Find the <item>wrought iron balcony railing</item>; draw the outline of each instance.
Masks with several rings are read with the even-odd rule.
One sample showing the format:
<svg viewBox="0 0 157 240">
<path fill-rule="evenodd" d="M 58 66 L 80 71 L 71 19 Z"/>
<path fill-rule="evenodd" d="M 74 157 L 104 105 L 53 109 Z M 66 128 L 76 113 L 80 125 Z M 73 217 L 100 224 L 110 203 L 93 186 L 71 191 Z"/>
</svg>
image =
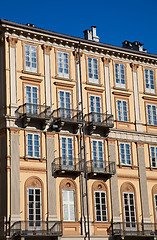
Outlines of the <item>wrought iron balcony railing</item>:
<svg viewBox="0 0 157 240">
<path fill-rule="evenodd" d="M 62 121 L 65 121 L 73 123 L 73 122 L 76 123 L 80 123 L 82 122 L 81 115 L 81 111 L 73 109 L 67 108 L 59 108 L 55 110 L 54 110 L 52 114 L 52 118 L 55 120 L 59 120 L 58 119 Z"/>
<path fill-rule="evenodd" d="M 109 235 L 129 236 L 157 236 L 157 224 L 149 223 L 130 222 L 115 222 L 117 223 L 112 223 L 110 228 L 108 229 L 108 233 Z"/>
<path fill-rule="evenodd" d="M 16 235 L 23 236 L 35 236 L 33 235 L 40 236 L 61 236 L 63 232 L 62 227 L 62 222 L 60 221 L 17 221 L 19 222 L 15 222 L 10 228 L 10 236 L 18 236 Z"/>
<path fill-rule="evenodd" d="M 92 123 L 94 125 L 101 127 L 112 128 L 114 125 L 114 121 L 113 116 L 112 114 L 102 113 L 94 112 L 90 112 L 90 113 L 85 115 L 85 121 L 88 123 Z"/>
<path fill-rule="evenodd" d="M 108 175 L 114 175 L 116 172 L 116 167 L 115 162 L 112 162 L 100 160 L 89 160 L 91 161 L 87 161 L 87 173 L 90 174 L 95 175 L 99 174 Z"/>
<path fill-rule="evenodd" d="M 55 158 L 52 164 L 52 169 L 53 173 L 60 173 L 62 174 L 66 173 L 77 174 L 79 175 L 83 170 L 82 164 L 80 160 L 81 159 L 75 158 L 68 158 L 58 157 L 60 158 Z"/>
<path fill-rule="evenodd" d="M 42 105 L 34 104 L 30 103 L 26 103 L 24 104 L 19 106 L 17 110 L 16 109 L 16 114 L 18 118 L 22 118 L 26 116 L 27 117 L 31 118 L 48 119 L 50 118 L 50 107 Z"/>
</svg>

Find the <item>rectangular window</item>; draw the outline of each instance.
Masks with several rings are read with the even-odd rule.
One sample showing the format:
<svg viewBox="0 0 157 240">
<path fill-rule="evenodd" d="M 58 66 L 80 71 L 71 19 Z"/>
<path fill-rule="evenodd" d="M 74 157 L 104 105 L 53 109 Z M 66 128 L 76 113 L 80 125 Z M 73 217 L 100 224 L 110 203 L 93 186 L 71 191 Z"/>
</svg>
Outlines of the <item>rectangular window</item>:
<svg viewBox="0 0 157 240">
<path fill-rule="evenodd" d="M 148 104 L 147 104 L 147 121 L 149 125 L 153 125 L 157 126 L 157 116 L 156 105 Z"/>
<path fill-rule="evenodd" d="M 37 73 L 37 46 L 26 44 L 24 44 L 25 50 L 25 70 L 29 72 Z"/>
<path fill-rule="evenodd" d="M 120 148 L 120 163 L 123 165 L 131 165 L 131 156 L 130 143 L 123 143 L 121 142 L 119 146 Z"/>
<path fill-rule="evenodd" d="M 35 114 L 39 114 L 39 101 L 38 92 L 38 88 L 37 86 L 27 85 L 25 87 L 25 97 L 26 109 L 26 113 L 29 113 L 34 115 Z"/>
<path fill-rule="evenodd" d="M 151 160 L 151 167 L 153 168 L 157 168 L 157 146 L 150 146 L 150 150 Z"/>
<path fill-rule="evenodd" d="M 93 167 L 96 168 L 102 168 L 100 169 L 104 168 L 104 156 L 103 141 L 101 140 L 92 140 L 92 153 Z"/>
<path fill-rule="evenodd" d="M 95 211 L 96 221 L 101 222 L 107 222 L 108 220 L 107 211 L 107 207 L 106 192 L 104 191 L 96 191 L 94 192 L 95 206 Z"/>
<path fill-rule="evenodd" d="M 40 135 L 38 134 L 31 133 L 27 133 L 27 157 L 32 157 L 39 158 L 40 156 Z"/>
<path fill-rule="evenodd" d="M 27 207 L 27 218 L 29 222 L 29 230 L 32 229 L 37 229 L 37 230 L 41 228 L 42 227 L 41 223 L 42 219 L 42 212 L 41 195 L 41 189 L 39 188 L 28 188 L 27 191 L 27 196 L 28 202 Z"/>
<path fill-rule="evenodd" d="M 155 92 L 154 76 L 154 70 L 144 68 L 146 69 L 144 69 L 145 77 L 145 83 L 146 93 L 150 93 L 154 94 Z"/>
<path fill-rule="evenodd" d="M 157 194 L 154 194 L 154 200 L 155 208 L 155 212 L 156 222 L 157 220 Z"/>
<path fill-rule="evenodd" d="M 70 167 L 74 167 L 74 163 L 73 150 L 73 138 L 71 137 L 65 137 L 65 136 L 63 137 L 62 135 L 61 140 L 61 152 L 62 166 L 67 166 L 68 168 Z"/>
<path fill-rule="evenodd" d="M 69 190 L 65 189 L 67 190 L 62 190 L 63 206 L 63 221 L 74 221 L 76 220 L 75 211 L 75 194 L 74 190 Z"/>
<path fill-rule="evenodd" d="M 123 64 L 115 63 L 115 75 L 116 83 L 116 87 L 121 88 L 126 88 L 125 77 L 125 65 Z"/>
<path fill-rule="evenodd" d="M 89 99 L 90 101 L 90 105 L 89 108 L 90 106 L 91 119 L 89 120 L 96 122 L 101 122 L 101 97 L 93 95 L 90 95 Z"/>
<path fill-rule="evenodd" d="M 58 76 L 61 77 L 65 78 L 69 78 L 69 53 L 65 52 L 57 51 L 57 58 L 58 72 Z"/>
<path fill-rule="evenodd" d="M 123 193 L 123 197 L 124 209 L 125 225 L 126 229 L 131 230 L 136 231 L 137 227 L 136 222 L 136 213 L 135 206 L 134 193 L 133 193 L 125 192 L 127 193 Z"/>
<path fill-rule="evenodd" d="M 65 118 L 71 118 L 72 113 L 71 110 L 71 92 L 69 91 L 63 91 L 59 90 L 59 103 L 60 113 L 60 117 Z"/>
<path fill-rule="evenodd" d="M 118 121 L 128 121 L 128 106 L 127 101 L 123 100 L 119 100 L 115 101 L 117 102 L 117 111 Z"/>
<path fill-rule="evenodd" d="M 98 59 L 88 57 L 88 81 L 92 83 L 99 84 L 99 80 L 98 69 Z"/>
</svg>

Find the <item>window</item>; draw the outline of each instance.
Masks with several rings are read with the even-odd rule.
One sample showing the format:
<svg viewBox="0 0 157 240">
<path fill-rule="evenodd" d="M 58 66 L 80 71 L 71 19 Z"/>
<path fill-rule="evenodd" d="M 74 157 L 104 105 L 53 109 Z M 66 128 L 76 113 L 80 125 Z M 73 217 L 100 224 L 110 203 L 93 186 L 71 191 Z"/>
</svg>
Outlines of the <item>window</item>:
<svg viewBox="0 0 157 240">
<path fill-rule="evenodd" d="M 157 194 L 154 194 L 154 199 L 155 211 L 155 215 L 157 221 Z"/>
<path fill-rule="evenodd" d="M 116 83 L 116 87 L 121 88 L 126 88 L 125 79 L 125 65 L 123 64 L 115 63 L 115 75 Z"/>
<path fill-rule="evenodd" d="M 90 105 L 89 108 L 90 106 L 91 119 L 89 120 L 96 122 L 101 122 L 101 97 L 93 95 L 90 95 L 89 99 L 90 101 Z"/>
<path fill-rule="evenodd" d="M 123 165 L 131 165 L 131 154 L 130 147 L 130 143 L 122 143 L 122 141 L 119 145 L 120 149 L 120 163 Z"/>
<path fill-rule="evenodd" d="M 153 168 L 157 168 L 157 146 L 150 146 L 150 150 L 151 160 L 151 167 Z"/>
<path fill-rule="evenodd" d="M 38 102 L 39 104 L 38 92 L 38 88 L 37 86 L 27 85 L 25 87 L 25 95 L 26 111 L 28 113 L 35 114 L 39 114 L 39 109 Z"/>
<path fill-rule="evenodd" d="M 92 153 L 93 167 L 96 168 L 104 168 L 104 156 L 103 141 L 101 140 L 92 140 Z"/>
<path fill-rule="evenodd" d="M 58 76 L 61 77 L 65 78 L 69 78 L 69 53 L 65 52 L 57 51 L 57 56 L 58 72 Z"/>
<path fill-rule="evenodd" d="M 41 188 L 27 188 L 27 202 L 28 200 L 27 207 L 27 219 L 29 222 L 29 229 L 39 229 L 43 226 L 41 226 L 42 216 L 42 211 L 41 194 Z"/>
<path fill-rule="evenodd" d="M 66 221 L 74 221 L 76 220 L 75 207 L 75 192 L 76 191 L 72 190 L 63 189 L 62 191 L 63 207 L 63 220 Z"/>
<path fill-rule="evenodd" d="M 25 70 L 29 72 L 37 73 L 37 46 L 26 44 L 24 44 L 25 50 Z"/>
<path fill-rule="evenodd" d="M 92 83 L 99 84 L 99 80 L 98 69 L 98 59 L 88 57 L 88 81 Z"/>
<path fill-rule="evenodd" d="M 156 127 L 157 123 L 157 118 L 156 109 L 156 105 L 148 104 L 147 105 L 147 120 L 148 124 L 153 125 L 155 125 Z"/>
<path fill-rule="evenodd" d="M 154 76 L 154 71 L 150 69 L 144 69 L 145 77 L 145 83 L 146 93 L 153 93 L 154 95 L 155 91 Z"/>
<path fill-rule="evenodd" d="M 135 230 L 135 232 L 137 228 L 136 223 L 136 213 L 135 206 L 134 193 L 126 192 L 124 192 L 123 195 L 124 212 L 125 223 L 126 231 L 127 229 L 130 230 Z"/>
<path fill-rule="evenodd" d="M 96 191 L 94 192 L 95 206 L 95 211 L 96 221 L 106 222 L 108 221 L 107 212 L 107 208 L 106 193 L 105 191 Z"/>
<path fill-rule="evenodd" d="M 73 149 L 73 138 L 71 137 L 63 137 L 62 135 L 61 140 L 61 152 L 62 166 L 67 166 L 68 168 L 70 167 L 74 167 Z"/>
<path fill-rule="evenodd" d="M 118 120 L 121 121 L 128 121 L 128 110 L 127 101 L 123 100 L 117 100 L 117 112 Z"/>
<path fill-rule="evenodd" d="M 31 133 L 27 133 L 27 155 L 28 157 L 32 157 L 39 158 L 40 156 L 40 135 L 38 134 Z"/>
<path fill-rule="evenodd" d="M 59 90 L 59 101 L 60 113 L 60 117 L 67 118 L 71 118 L 71 109 L 70 111 L 71 107 L 71 92 L 69 91 L 63 91 Z"/>
</svg>

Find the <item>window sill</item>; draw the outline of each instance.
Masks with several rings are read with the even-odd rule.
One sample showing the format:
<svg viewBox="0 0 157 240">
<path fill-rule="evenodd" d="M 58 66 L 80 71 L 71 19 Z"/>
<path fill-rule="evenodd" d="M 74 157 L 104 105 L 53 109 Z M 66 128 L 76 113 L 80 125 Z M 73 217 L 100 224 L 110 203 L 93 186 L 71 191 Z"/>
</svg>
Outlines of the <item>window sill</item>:
<svg viewBox="0 0 157 240">
<path fill-rule="evenodd" d="M 43 162 L 41 161 L 46 160 L 39 157 L 29 157 L 27 156 L 23 158 L 25 159 L 23 160 L 28 161 L 30 160 L 37 161 Z"/>
<path fill-rule="evenodd" d="M 86 82 L 87 85 L 89 85 L 101 87 L 104 85 L 102 84 L 93 83 L 89 82 Z"/>
<path fill-rule="evenodd" d="M 23 70 L 22 69 L 22 73 L 28 74 L 36 76 L 41 76 L 41 73 L 36 73 Z"/>
<path fill-rule="evenodd" d="M 124 164 L 118 164 L 120 165 L 116 165 L 120 168 L 128 168 L 133 169 L 137 167 L 133 165 L 126 165 L 128 164 L 124 165 L 126 164 L 122 165 Z"/>
<path fill-rule="evenodd" d="M 142 93 L 148 95 L 153 96 L 157 96 L 157 94 L 155 93 L 151 93 L 143 91 L 145 92 Z"/>
<path fill-rule="evenodd" d="M 126 121 L 120 120 L 114 120 L 114 122 L 123 123 L 129 124 L 133 124 L 133 122 Z"/>
<path fill-rule="evenodd" d="M 125 91 L 129 91 L 129 89 L 128 88 L 124 88 L 116 87 L 114 85 L 113 89 L 118 90 Z"/>
<path fill-rule="evenodd" d="M 67 78 L 56 76 L 54 76 L 54 78 L 60 80 L 71 81 L 71 82 L 75 80 L 68 78 Z"/>
</svg>

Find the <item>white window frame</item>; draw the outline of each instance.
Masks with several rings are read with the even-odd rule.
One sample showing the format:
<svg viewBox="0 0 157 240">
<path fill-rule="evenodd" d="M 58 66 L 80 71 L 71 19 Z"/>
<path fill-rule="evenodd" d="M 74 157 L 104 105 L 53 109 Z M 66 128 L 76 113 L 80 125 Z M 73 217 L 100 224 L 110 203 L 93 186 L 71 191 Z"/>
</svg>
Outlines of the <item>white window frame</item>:
<svg viewBox="0 0 157 240">
<path fill-rule="evenodd" d="M 87 59 L 88 73 L 88 82 L 96 84 L 99 84 L 99 68 L 99 63 L 97 58 L 88 57 Z M 97 62 L 96 67 L 97 74 L 94 73 L 95 69 L 94 70 L 94 65 L 93 61 L 96 61 Z M 89 72 L 89 58 L 91 61 L 91 72 Z M 98 78 L 96 78 L 93 76 L 97 75 L 98 77 Z M 92 77 L 90 77 L 90 73 L 92 76 Z"/>
<path fill-rule="evenodd" d="M 102 111 L 101 100 L 101 96 L 95 95 L 90 94 L 89 97 L 89 104 L 90 114 L 91 112 L 90 117 L 90 121 L 99 122 L 103 121 L 102 120 Z M 96 98 L 99 98 L 100 102 L 100 112 L 97 111 L 96 100 Z M 91 97 L 93 97 L 93 106 L 92 105 L 91 107 L 91 103 Z M 95 111 L 92 111 L 92 108 L 92 107 L 95 109 L 93 110 Z M 93 115 L 92 113 L 93 112 Z"/>
<path fill-rule="evenodd" d="M 103 140 L 93 139 L 92 138 L 91 144 L 91 148 L 92 156 L 93 166 L 94 168 L 98 168 L 103 169 L 104 167 L 104 141 Z M 96 163 L 96 167 L 94 167 L 94 163 L 93 150 L 93 144 L 94 140 L 97 144 L 96 145 L 96 152 L 97 156 Z M 99 154 L 98 143 L 101 142 L 102 143 L 102 147 L 103 161 L 101 162 L 99 158 Z M 101 166 L 102 164 L 102 168 Z"/>
<path fill-rule="evenodd" d="M 152 168 L 157 168 L 157 146 L 154 146 L 154 145 L 150 145 L 150 157 L 151 157 L 151 166 Z M 152 151 L 151 150 L 152 148 L 154 148 L 155 157 L 154 160 L 152 159 Z M 154 164 L 153 164 L 153 161 L 154 161 Z M 154 167 L 153 165 L 155 165 Z M 152 161 L 153 160 L 153 161 Z"/>
<path fill-rule="evenodd" d="M 119 142 L 119 146 L 120 160 L 120 164 L 123 165 L 131 166 L 132 165 L 131 152 L 131 144 L 126 142 Z M 127 163 L 127 159 L 126 155 L 127 157 L 126 149 L 126 145 L 130 145 L 129 146 L 130 155 L 129 153 L 130 159 L 130 163 Z M 125 160 L 124 164 L 122 161 L 121 150 L 121 144 L 124 144 L 124 153 L 125 159 L 123 160 Z"/>
<path fill-rule="evenodd" d="M 121 88 L 125 89 L 126 87 L 126 79 L 125 68 L 125 64 L 117 63 L 115 61 L 115 84 L 117 88 Z M 121 68 L 123 65 L 124 71 L 124 79 L 125 83 L 122 83 L 123 79 L 122 78 Z M 116 70 L 116 64 L 117 66 L 117 73 Z"/>
<path fill-rule="evenodd" d="M 134 192 L 123 192 L 123 199 L 124 215 L 125 227 L 126 231 L 128 229 L 130 232 L 130 230 L 133 231 L 137 231 L 136 216 L 136 212 L 135 199 Z M 127 204 L 128 208 L 130 222 L 129 220 L 127 223 L 126 218 L 126 214 L 125 207 L 126 205 L 124 201 L 124 194 L 127 194 L 128 195 L 128 199 L 130 200 L 130 196 L 131 194 L 133 195 L 134 205 L 133 203 L 134 209 L 134 214 L 135 220 L 133 223 L 131 220 L 132 215 L 131 214 L 131 207 L 130 202 L 129 200 L 128 202 L 128 206 Z M 130 224 L 129 228 L 127 225 L 127 224 Z"/>
<path fill-rule="evenodd" d="M 95 218 L 96 222 L 108 222 L 108 213 L 107 204 L 107 200 L 106 191 L 94 191 L 94 199 L 95 213 Z M 98 204 L 96 204 L 96 193 L 99 193 L 100 205 L 99 203 L 100 207 L 100 214 L 101 220 L 99 220 L 101 221 L 97 220 L 97 210 L 96 208 Z M 103 212 L 104 210 L 102 209 L 103 203 L 102 204 L 102 199 L 101 194 L 104 193 L 105 195 L 105 202 L 104 206 L 105 204 L 105 208 L 106 216 L 105 214 L 106 220 L 103 220 Z"/>
<path fill-rule="evenodd" d="M 150 69 L 144 68 L 144 72 L 145 86 L 146 93 L 156 94 L 155 93 L 155 83 L 154 74 L 154 70 Z M 152 70 L 153 74 L 153 84 L 151 84 L 151 80 L 152 81 L 150 77 L 152 75 L 150 74 Z M 146 70 L 147 72 L 147 78 L 148 82 L 146 84 Z M 154 86 L 154 88 L 151 87 Z"/>
<path fill-rule="evenodd" d="M 25 97 L 26 109 L 26 113 L 37 114 L 39 114 L 39 87 L 37 86 L 26 84 L 25 87 Z M 27 99 L 26 90 L 27 87 L 30 87 L 31 89 L 31 99 L 30 103 Z M 37 103 L 33 103 L 33 88 L 36 88 L 37 90 Z M 35 104 L 34 106 L 32 105 Z"/>
<path fill-rule="evenodd" d="M 26 149 L 27 157 L 32 158 L 40 158 L 41 153 L 40 152 L 40 134 L 38 133 L 33 133 L 27 132 L 26 135 Z M 33 155 L 31 156 L 28 155 L 28 135 L 32 135 L 32 149 Z M 39 156 L 35 156 L 35 141 L 34 137 L 36 134 L 39 138 Z"/>
<path fill-rule="evenodd" d="M 127 100 L 117 99 L 116 102 L 117 116 L 117 120 L 119 121 L 123 121 L 128 122 L 129 121 L 128 112 L 128 104 Z M 123 106 L 123 102 L 126 102 L 127 118 L 128 119 L 125 119 Z M 122 102 L 121 103 L 120 110 L 120 114 L 121 120 L 119 117 L 118 111 L 119 113 L 118 105 L 118 101 Z"/>
<path fill-rule="evenodd" d="M 147 117 L 147 121 L 148 125 L 150 125 L 157 126 L 157 105 L 153 104 L 146 104 Z M 154 118 L 153 113 L 153 109 L 151 108 L 155 107 L 156 111 L 155 110 L 156 114 L 156 119 L 154 122 L 153 116 Z M 148 117 L 148 106 L 150 106 L 151 107 L 150 112 L 150 119 Z M 150 120 L 150 122 L 148 121 Z M 156 125 L 155 123 L 156 121 Z"/>
<path fill-rule="evenodd" d="M 62 136 L 60 137 L 61 151 L 62 166 L 62 167 L 65 166 L 69 167 L 67 168 L 72 167 L 73 169 L 74 165 L 74 144 L 73 137 L 66 136 Z M 62 139 L 65 138 L 66 140 L 66 159 L 63 158 L 62 153 Z M 72 159 L 68 158 L 68 151 L 69 149 L 67 145 L 68 145 L 68 139 L 71 139 L 72 141 Z M 64 160 L 65 162 L 67 164 L 64 164 Z"/>
<path fill-rule="evenodd" d="M 29 202 L 29 190 L 32 189 L 33 189 L 34 193 L 33 196 L 34 194 L 34 199 L 33 203 L 34 201 L 33 208 L 33 215 L 35 219 L 36 213 L 36 201 L 35 196 L 36 198 L 35 190 L 40 190 L 40 220 L 33 220 L 33 226 L 30 226 L 30 223 L 28 223 L 28 229 L 31 230 L 31 229 L 33 230 L 37 229 L 35 230 L 39 230 L 42 229 L 42 223 L 41 225 L 42 217 L 42 197 L 41 190 L 42 192 L 41 188 L 34 188 L 31 187 L 27 188 L 27 221 L 30 222 L 32 221 L 29 218 L 30 214 L 29 213 L 29 208 L 30 210 L 29 204 L 30 200 Z M 35 222 L 36 223 L 37 222 L 40 221 L 40 226 L 36 226 Z"/>
<path fill-rule="evenodd" d="M 76 213 L 75 198 L 75 190 L 73 189 L 62 189 L 62 203 L 63 217 L 63 221 L 71 222 L 75 222 L 76 220 Z M 68 192 L 68 200 L 66 201 L 64 201 L 63 197 L 64 199 L 63 195 L 65 191 Z M 70 201 L 69 196 L 69 192 L 73 192 L 73 201 Z M 66 219 L 64 215 L 65 210 L 64 212 L 65 208 L 65 203 L 67 206 L 67 213 L 68 215 Z M 74 212 L 73 213 L 73 217 L 75 217 L 71 219 L 72 216 L 70 211 L 71 207 L 72 206 Z"/>
<path fill-rule="evenodd" d="M 25 58 L 25 70 L 29 72 L 37 73 L 38 69 L 38 63 L 37 61 L 38 61 L 37 57 L 38 59 L 37 50 L 37 46 L 35 45 L 28 44 L 24 43 Z M 36 57 L 33 57 L 36 59 L 36 67 L 33 67 L 33 63 L 32 58 L 33 60 L 32 52 L 32 48 L 35 48 L 36 49 L 35 53 L 36 51 Z M 29 47 L 29 55 L 26 55 L 26 47 Z M 30 66 L 26 66 L 26 62 L 29 62 L 30 64 Z M 26 60 L 27 56 L 29 59 L 29 61 Z"/>
<path fill-rule="evenodd" d="M 64 51 L 61 51 L 57 50 L 57 65 L 58 77 L 60 77 L 64 78 L 69 79 L 69 72 L 70 68 L 69 67 L 70 67 L 69 60 L 69 53 Z M 64 55 L 67 55 L 68 63 L 65 63 L 64 59 L 65 61 Z M 59 72 L 59 64 L 61 64 L 60 68 L 62 69 L 62 73 L 60 72 Z M 65 64 L 66 64 L 68 65 L 68 68 L 65 68 Z M 65 72 L 66 69 L 68 69 L 68 73 Z M 59 57 L 59 54 L 61 54 L 61 57 Z M 60 63 L 59 61 L 60 58 Z"/>
<path fill-rule="evenodd" d="M 157 194 L 154 194 L 154 202 L 155 212 L 155 216 L 157 222 Z"/>
</svg>

